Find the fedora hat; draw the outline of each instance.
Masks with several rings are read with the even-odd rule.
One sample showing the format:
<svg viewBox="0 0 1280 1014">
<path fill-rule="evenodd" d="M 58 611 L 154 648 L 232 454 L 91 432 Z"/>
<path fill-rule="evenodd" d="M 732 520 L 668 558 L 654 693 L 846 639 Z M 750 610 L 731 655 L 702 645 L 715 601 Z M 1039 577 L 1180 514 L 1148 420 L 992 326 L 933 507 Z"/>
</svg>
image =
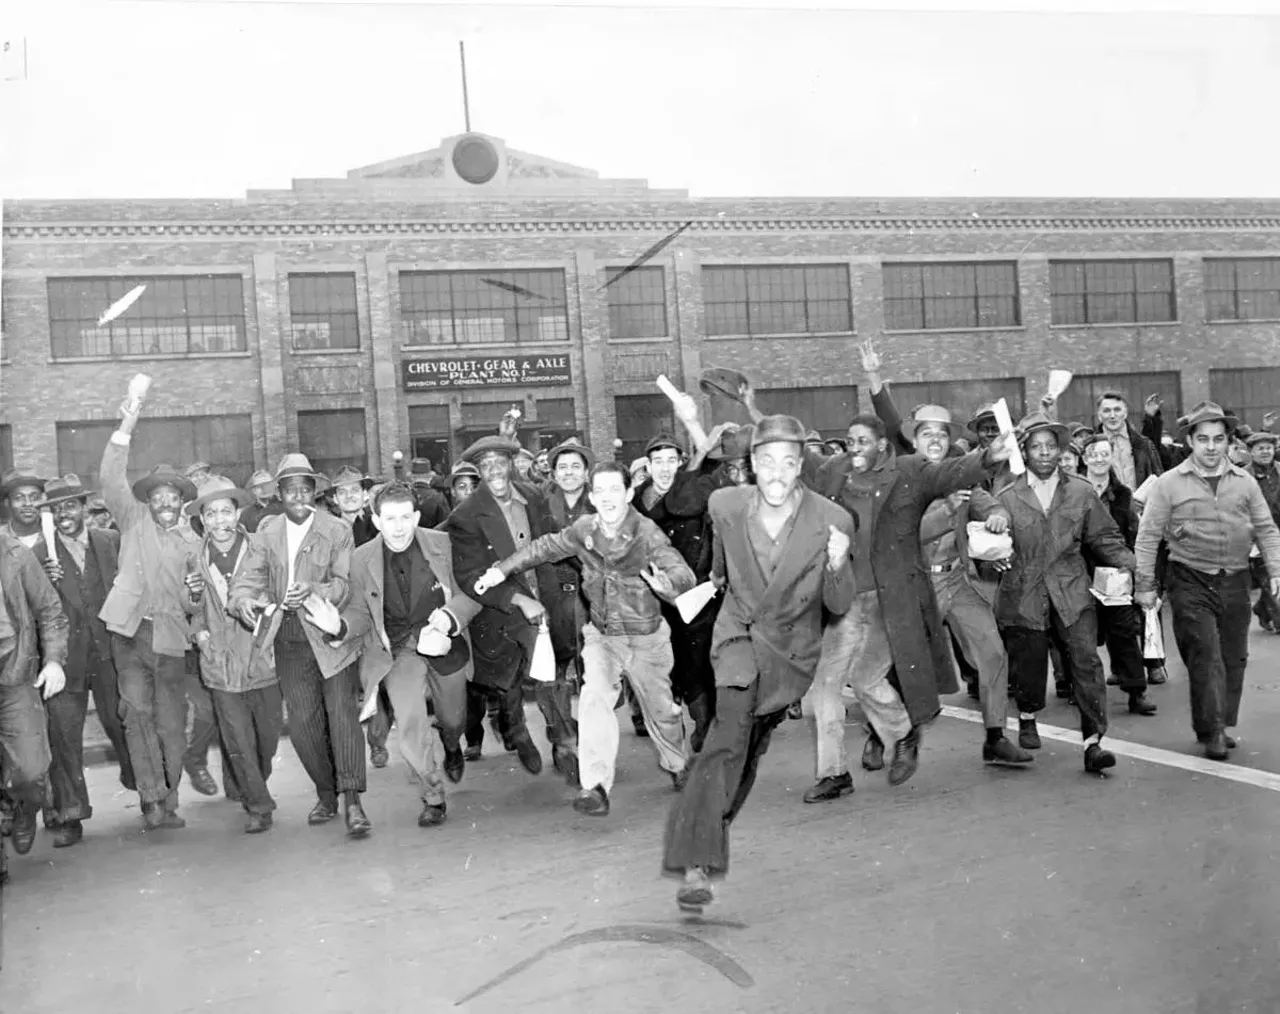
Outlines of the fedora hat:
<svg viewBox="0 0 1280 1014">
<path fill-rule="evenodd" d="M 462 453 L 462 460 L 475 464 L 485 453 L 500 453 L 512 459 L 522 448 L 516 441 L 500 435 L 487 435 L 475 441 Z"/>
<path fill-rule="evenodd" d="M 300 477 L 311 478 L 316 484 L 318 490 L 327 483 L 327 478 L 321 473 L 314 470 L 307 456 L 301 453 L 289 453 L 282 458 L 274 475 L 274 480 L 277 485 L 284 480 L 293 477 Z"/>
<path fill-rule="evenodd" d="M 554 470 L 558 457 L 566 453 L 575 453 L 581 456 L 588 470 L 594 467 L 595 461 L 594 456 L 588 447 L 582 444 L 574 437 L 571 437 L 547 451 L 548 467 Z"/>
<path fill-rule="evenodd" d="M 995 403 L 989 403 L 981 405 L 971 420 L 967 423 L 967 428 L 976 434 L 979 423 L 984 419 L 987 418 L 995 419 Z"/>
<path fill-rule="evenodd" d="M 66 476 L 52 478 L 45 486 L 44 491 L 45 497 L 38 506 L 42 508 L 64 501 L 79 499 L 87 502 L 92 492 L 84 487 L 78 476 L 69 472 Z"/>
<path fill-rule="evenodd" d="M 1035 411 L 1024 417 L 1016 427 L 1019 443 L 1025 443 L 1033 433 L 1044 430 L 1051 430 L 1055 435 L 1060 450 L 1070 449 L 1072 435 L 1069 428 L 1051 419 L 1043 411 Z"/>
<path fill-rule="evenodd" d="M 918 407 L 913 413 L 911 418 L 903 422 L 902 431 L 904 436 L 913 439 L 921 426 L 927 423 L 942 425 L 946 428 L 951 439 L 957 439 L 966 432 L 966 427 L 953 421 L 950 411 L 940 405 L 932 404 L 925 404 Z"/>
<path fill-rule="evenodd" d="M 10 469 L 0 479 L 0 497 L 8 497 L 17 488 L 24 486 L 32 486 L 43 492 L 47 481 L 36 476 L 31 472 L 18 469 Z"/>
<path fill-rule="evenodd" d="M 1268 442 L 1275 444 L 1280 443 L 1280 438 L 1277 434 L 1265 431 L 1257 431 L 1250 434 L 1246 441 L 1247 446 L 1251 448 L 1259 443 Z"/>
<path fill-rule="evenodd" d="M 1211 401 L 1202 401 L 1191 409 L 1189 413 L 1178 420 L 1180 436 L 1185 437 L 1191 433 L 1198 425 L 1210 422 L 1222 422 L 1225 426 L 1226 432 L 1229 436 L 1235 432 L 1239 424 L 1238 419 L 1226 413 L 1218 403 Z"/>
<path fill-rule="evenodd" d="M 100 493 L 92 493 L 86 499 L 86 504 L 87 510 L 91 513 L 110 513 L 103 498 Z"/>
<path fill-rule="evenodd" d="M 261 485 L 275 485 L 275 480 L 270 471 L 263 469 L 258 469 L 252 473 L 247 484 L 247 488 L 251 490 Z"/>
<path fill-rule="evenodd" d="M 198 487 L 196 498 L 184 507 L 184 511 L 190 516 L 198 516 L 204 506 L 213 501 L 221 499 L 231 499 L 238 508 L 244 508 L 253 503 L 253 498 L 248 492 L 238 487 L 231 479 L 217 475 L 211 475 Z"/>
<path fill-rule="evenodd" d="M 208 462 L 202 461 L 198 461 L 186 466 L 183 470 L 183 476 L 190 478 L 202 471 L 208 473 L 211 471 L 212 467 Z"/>
<path fill-rule="evenodd" d="M 737 461 L 746 459 L 750 453 L 755 427 L 751 424 L 723 431 L 716 446 L 708 453 L 707 457 L 713 460 L 726 461 Z"/>
<path fill-rule="evenodd" d="M 776 442 L 791 442 L 803 446 L 807 438 L 803 424 L 796 418 L 786 415 L 772 415 L 763 417 L 755 427 L 750 444 L 752 451 L 765 444 Z"/>
<path fill-rule="evenodd" d="M 741 400 L 741 386 L 750 386 L 748 378 L 739 371 L 727 368 L 714 367 L 703 370 L 699 378 L 699 387 L 704 393 L 720 395 L 737 401 Z"/>
<path fill-rule="evenodd" d="M 374 484 L 374 479 L 355 468 L 348 465 L 339 470 L 332 480 L 333 487 L 359 483 L 364 490 L 370 489 Z"/>
<path fill-rule="evenodd" d="M 153 490 L 167 484 L 177 489 L 183 501 L 193 500 L 197 497 L 196 489 L 193 483 L 168 463 L 159 463 L 151 471 L 133 484 L 132 491 L 136 499 L 145 503 Z"/>
</svg>

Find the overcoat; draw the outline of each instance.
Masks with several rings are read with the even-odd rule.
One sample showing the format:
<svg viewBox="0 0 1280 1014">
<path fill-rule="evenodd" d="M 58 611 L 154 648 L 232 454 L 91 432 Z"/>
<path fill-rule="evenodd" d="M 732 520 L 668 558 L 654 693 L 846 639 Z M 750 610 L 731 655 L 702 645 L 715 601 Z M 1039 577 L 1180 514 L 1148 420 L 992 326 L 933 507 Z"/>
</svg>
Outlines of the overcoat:
<svg viewBox="0 0 1280 1014">
<path fill-rule="evenodd" d="M 82 583 L 70 553 L 55 535 L 55 550 L 64 575 L 54 584 L 69 622 L 69 641 L 66 667 L 67 687 L 73 691 L 89 690 L 90 675 L 86 670 L 91 645 L 96 648 L 97 656 L 106 662 L 112 662 L 110 632 L 97 616 L 116 577 L 120 539 L 119 532 L 89 528 L 87 553 L 94 557 L 100 587 L 88 589 L 87 599 L 82 593 Z M 42 564 L 49 554 L 42 534 L 31 549 Z"/>
</svg>

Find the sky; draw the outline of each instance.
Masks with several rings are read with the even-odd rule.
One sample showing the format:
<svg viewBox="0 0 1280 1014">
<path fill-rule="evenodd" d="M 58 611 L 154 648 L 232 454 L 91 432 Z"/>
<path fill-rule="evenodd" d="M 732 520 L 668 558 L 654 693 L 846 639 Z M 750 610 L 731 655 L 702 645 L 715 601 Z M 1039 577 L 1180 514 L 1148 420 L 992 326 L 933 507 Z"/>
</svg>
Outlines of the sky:
<svg viewBox="0 0 1280 1014">
<path fill-rule="evenodd" d="M 286 189 L 294 178 L 343 177 L 348 169 L 434 147 L 464 129 L 457 42 L 466 41 L 472 127 L 527 152 L 703 197 L 774 196 L 1280 197 L 1274 98 L 1280 94 L 1280 4 L 1239 3 L 1130 3 L 1150 13 L 1089 13 L 1115 4 L 1077 0 L 1070 11 L 912 11 L 770 9 L 710 0 L 699 7 L 535 6 L 105 1 L 81 6 L 47 0 L 0 20 L 0 37 L 26 43 L 26 80 L 0 82 L 0 195 L 9 198 L 235 198 L 249 189 Z M 1191 12 L 1197 7 L 1238 13 L 1213 16 Z"/>
</svg>

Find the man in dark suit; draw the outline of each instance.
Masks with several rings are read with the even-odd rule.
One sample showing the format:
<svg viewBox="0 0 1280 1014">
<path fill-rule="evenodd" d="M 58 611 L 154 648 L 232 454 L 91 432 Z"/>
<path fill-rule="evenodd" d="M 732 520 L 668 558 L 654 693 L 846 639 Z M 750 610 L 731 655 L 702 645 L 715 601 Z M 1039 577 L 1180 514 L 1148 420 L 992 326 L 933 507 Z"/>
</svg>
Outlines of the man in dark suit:
<svg viewBox="0 0 1280 1014">
<path fill-rule="evenodd" d="M 528 676 L 540 623 L 555 625 L 563 610 L 573 610 L 576 588 L 565 592 L 554 565 L 544 564 L 485 592 L 479 599 L 484 607 L 469 626 L 475 657 L 475 677 L 468 685 L 468 744 L 478 744 L 487 695 L 496 695 L 500 701 L 500 725 L 527 771 L 536 775 L 542 768 L 542 758 L 528 731 L 523 711 L 523 683 Z M 441 528 L 451 536 L 454 572 L 460 587 L 470 589 L 489 568 L 543 535 L 560 530 L 545 499 L 534 487 L 514 479 L 513 460 L 520 446 L 506 436 L 484 436 L 463 453 L 480 471 L 482 483 L 473 495 L 451 513 Z M 577 786 L 576 736 L 572 717 L 572 688 L 562 673 L 554 682 L 537 684 L 537 701 L 549 728 L 555 766 L 570 784 Z"/>
<path fill-rule="evenodd" d="M 90 494 L 74 473 L 48 482 L 41 508 L 51 509 L 56 530 L 54 547 L 48 546 L 42 534 L 33 551 L 56 588 L 70 625 L 65 690 L 46 702 L 52 758 L 49 775 L 53 807 L 45 822 L 53 832 L 53 847 L 68 847 L 83 838 L 83 822 L 91 817 L 92 809 L 84 776 L 83 737 L 90 692 L 100 721 L 118 757 L 121 783 L 130 791 L 137 790 L 120 716 L 117 674 L 111 659 L 110 634 L 98 614 L 115 579 L 119 548 L 119 533 L 86 527 L 86 502 Z"/>
</svg>

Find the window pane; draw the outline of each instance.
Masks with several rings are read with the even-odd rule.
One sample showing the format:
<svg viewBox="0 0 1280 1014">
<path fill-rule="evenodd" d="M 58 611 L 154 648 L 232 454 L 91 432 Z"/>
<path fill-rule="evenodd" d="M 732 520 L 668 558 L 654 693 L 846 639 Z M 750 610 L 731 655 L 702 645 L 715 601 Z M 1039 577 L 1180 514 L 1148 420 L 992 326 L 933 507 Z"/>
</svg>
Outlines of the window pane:
<svg viewBox="0 0 1280 1014">
<path fill-rule="evenodd" d="M 326 274 L 322 275 L 289 275 L 292 338 L 295 350 L 333 349 L 358 349 L 359 335 L 354 274 Z"/>
<path fill-rule="evenodd" d="M 1009 262 L 975 263 L 884 264 L 883 274 L 886 308 L 886 328 L 890 330 L 933 329 L 969 329 L 977 327 L 1010 327 L 1019 325 L 1016 264 Z"/>
<path fill-rule="evenodd" d="M 702 272 L 707 334 L 769 335 L 844 332 L 852 330 L 852 314 L 848 268 L 842 265 L 810 265 L 806 266 L 763 266 L 743 268 L 704 267 Z"/>
<path fill-rule="evenodd" d="M 411 344 L 436 344 L 456 342 L 460 344 L 523 344 L 567 341 L 569 337 L 565 278 L 563 270 L 515 271 L 469 272 L 401 272 L 400 277 L 401 309 L 406 341 Z"/>
<path fill-rule="evenodd" d="M 606 274 L 609 283 L 607 289 L 611 338 L 663 337 L 667 334 L 665 284 L 663 267 L 641 267 L 622 276 L 622 269 L 609 269 Z"/>
<path fill-rule="evenodd" d="M 1165 260 L 1051 262 L 1050 271 L 1053 324 L 1080 324 L 1163 322 L 1176 320 L 1176 309 L 1172 261 Z M 1083 290 L 1083 301 L 1077 299 Z"/>
</svg>

